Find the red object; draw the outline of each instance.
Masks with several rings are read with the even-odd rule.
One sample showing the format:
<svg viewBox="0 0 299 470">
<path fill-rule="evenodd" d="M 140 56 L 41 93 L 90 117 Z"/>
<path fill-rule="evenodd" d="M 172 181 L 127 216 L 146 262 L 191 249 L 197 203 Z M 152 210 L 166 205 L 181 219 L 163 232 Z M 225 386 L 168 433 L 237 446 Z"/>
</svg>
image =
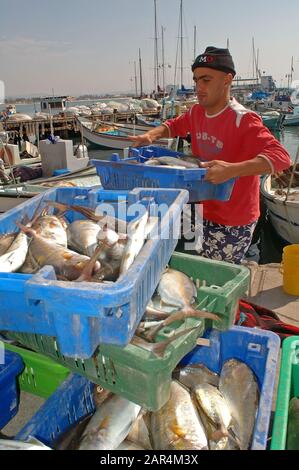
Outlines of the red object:
<svg viewBox="0 0 299 470">
<path fill-rule="evenodd" d="M 287 168 L 292 164 L 288 153 L 263 124 L 261 118 L 255 113 L 246 109 L 233 98 L 227 107 L 221 112 L 213 116 L 207 116 L 203 107 L 198 104 L 194 105 L 187 113 L 165 123 L 169 128 L 171 137 L 179 136 L 186 137 L 187 133 L 191 132 L 192 153 L 205 161 L 220 160 L 232 163 L 244 162 L 254 158 L 261 153 L 272 165 L 274 172 L 279 172 Z M 246 225 L 258 220 L 260 213 L 259 205 L 260 197 L 260 176 L 247 176 L 237 179 L 230 200 L 225 202 L 216 200 L 203 202 L 203 214 L 204 218 L 213 222 L 224 225 L 233 226 Z"/>
<path fill-rule="evenodd" d="M 248 327 L 257 327 L 263 329 L 272 331 L 279 335 L 282 340 L 290 336 L 295 335 L 299 335 L 299 327 L 288 324 L 281 321 L 277 314 L 270 310 L 256 305 L 240 299 L 239 304 L 239 308 L 236 317 L 235 324 Z"/>
</svg>

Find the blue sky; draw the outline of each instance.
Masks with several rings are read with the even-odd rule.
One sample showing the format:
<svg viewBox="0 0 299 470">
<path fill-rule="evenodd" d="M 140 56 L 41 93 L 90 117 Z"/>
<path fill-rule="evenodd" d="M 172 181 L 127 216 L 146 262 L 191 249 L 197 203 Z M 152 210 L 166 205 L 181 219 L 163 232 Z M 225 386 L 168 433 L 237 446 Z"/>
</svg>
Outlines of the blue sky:
<svg viewBox="0 0 299 470">
<path fill-rule="evenodd" d="M 55 94 L 101 93 L 134 90 L 134 60 L 138 65 L 138 49 L 141 48 L 143 69 L 144 89 L 152 90 L 154 86 L 154 0 L 0 0 L 0 80 L 4 80 L 7 96 L 51 93 L 53 87 Z M 184 0 L 184 81 L 186 86 L 192 85 L 190 67 L 193 57 L 193 38 L 194 24 L 197 28 L 197 53 L 202 52 L 208 44 L 224 48 L 228 37 L 238 74 L 244 77 L 252 76 L 252 36 L 259 51 L 261 70 L 273 75 L 278 86 L 287 85 L 285 74 L 290 73 L 291 57 L 294 56 L 294 79 L 299 79 L 299 0 L 213 0 L 209 2 L 201 0 Z M 161 57 L 161 25 L 165 27 L 164 37 L 166 63 L 172 66 L 166 69 L 166 82 L 173 84 L 179 21 L 179 0 L 157 0 L 157 12 L 160 61 Z"/>
</svg>

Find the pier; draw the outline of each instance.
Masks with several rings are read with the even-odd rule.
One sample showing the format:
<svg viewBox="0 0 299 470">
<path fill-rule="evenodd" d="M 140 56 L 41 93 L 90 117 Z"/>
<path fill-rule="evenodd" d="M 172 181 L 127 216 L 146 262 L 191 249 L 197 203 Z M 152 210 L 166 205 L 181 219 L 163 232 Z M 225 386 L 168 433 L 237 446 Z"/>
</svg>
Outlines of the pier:
<svg viewBox="0 0 299 470">
<path fill-rule="evenodd" d="M 63 138 L 69 138 L 80 132 L 80 126 L 75 116 L 69 116 L 63 113 L 51 116 L 47 119 L 43 118 L 34 118 L 31 120 L 19 120 L 15 121 L 11 120 L 3 120 L 0 125 L 8 134 L 10 139 L 33 135 L 40 139 L 51 134 L 51 130 L 53 129 L 53 133 L 62 137 Z M 94 114 L 86 117 L 94 122 L 98 120 L 109 122 L 128 122 L 133 119 L 136 113 L 132 112 L 116 112 L 112 114 Z M 159 117 L 160 113 L 155 110 L 143 111 L 144 116 L 155 118 Z"/>
</svg>

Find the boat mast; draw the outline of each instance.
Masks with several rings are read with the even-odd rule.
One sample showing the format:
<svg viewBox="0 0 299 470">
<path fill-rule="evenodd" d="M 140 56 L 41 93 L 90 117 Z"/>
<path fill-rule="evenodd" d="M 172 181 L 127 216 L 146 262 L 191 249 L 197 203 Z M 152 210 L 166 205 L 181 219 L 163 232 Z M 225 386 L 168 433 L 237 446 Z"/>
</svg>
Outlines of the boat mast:
<svg viewBox="0 0 299 470">
<path fill-rule="evenodd" d="M 197 33 L 197 28 L 195 24 L 194 29 L 194 45 L 193 56 L 195 62 L 196 56 L 196 49 Z"/>
<path fill-rule="evenodd" d="M 159 84 L 159 69 L 158 50 L 158 45 L 157 26 L 157 9 L 156 0 L 154 0 L 154 4 L 155 26 L 155 41 L 154 56 L 155 80 L 155 91 L 158 90 Z"/>
<path fill-rule="evenodd" d="M 136 65 L 136 61 L 134 61 L 134 72 L 135 88 L 135 94 L 136 98 L 138 96 L 137 83 L 137 72 Z"/>
<path fill-rule="evenodd" d="M 164 42 L 164 32 L 165 28 L 162 26 L 161 27 L 162 48 L 162 81 L 163 93 L 165 96 L 165 59 Z"/>
<path fill-rule="evenodd" d="M 139 66 L 140 82 L 140 96 L 142 99 L 143 95 L 143 86 L 142 69 L 141 54 L 141 50 L 139 47 Z"/>
<path fill-rule="evenodd" d="M 183 0 L 181 0 L 180 3 L 180 31 L 181 37 L 180 35 L 181 45 L 181 90 L 183 87 Z"/>
</svg>

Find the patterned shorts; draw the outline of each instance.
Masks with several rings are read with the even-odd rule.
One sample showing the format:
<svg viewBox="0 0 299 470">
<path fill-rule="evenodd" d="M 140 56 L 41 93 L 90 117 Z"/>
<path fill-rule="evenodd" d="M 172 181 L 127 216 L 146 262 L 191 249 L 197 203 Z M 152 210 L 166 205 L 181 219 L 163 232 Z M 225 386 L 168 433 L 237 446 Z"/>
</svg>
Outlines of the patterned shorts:
<svg viewBox="0 0 299 470">
<path fill-rule="evenodd" d="M 222 261 L 238 264 L 240 264 L 244 258 L 250 246 L 254 230 L 257 222 L 242 226 L 226 226 L 214 223 L 210 221 L 204 220 L 203 223 L 203 234 L 202 247 L 197 250 L 199 255 L 207 258 Z"/>
</svg>

